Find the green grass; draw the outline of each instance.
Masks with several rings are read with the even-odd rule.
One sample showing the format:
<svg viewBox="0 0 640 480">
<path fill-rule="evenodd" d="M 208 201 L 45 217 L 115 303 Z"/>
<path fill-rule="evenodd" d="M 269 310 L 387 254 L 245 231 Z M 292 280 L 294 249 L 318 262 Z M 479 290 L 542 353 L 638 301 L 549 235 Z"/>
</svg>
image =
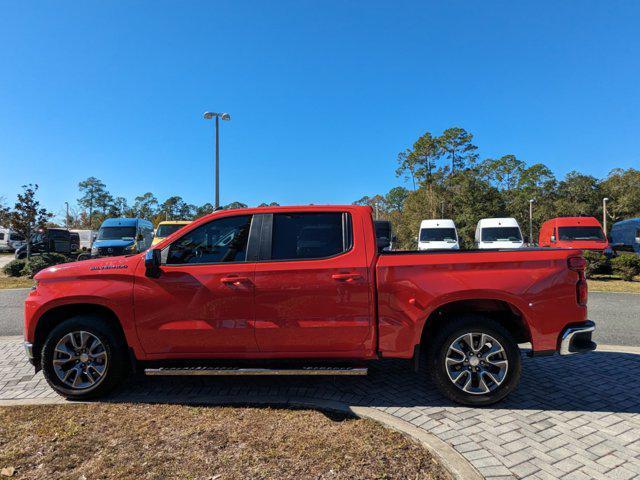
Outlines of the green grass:
<svg viewBox="0 0 640 480">
<path fill-rule="evenodd" d="M 640 294 L 640 277 L 635 277 L 634 281 L 622 281 L 619 277 L 611 275 L 598 275 L 593 278 L 588 280 L 589 291 L 598 292 L 611 292 L 634 293 Z"/>
<path fill-rule="evenodd" d="M 14 277 L 0 276 L 0 289 L 23 288 L 29 288 L 34 285 L 34 280 L 30 278 L 26 277 Z"/>
</svg>

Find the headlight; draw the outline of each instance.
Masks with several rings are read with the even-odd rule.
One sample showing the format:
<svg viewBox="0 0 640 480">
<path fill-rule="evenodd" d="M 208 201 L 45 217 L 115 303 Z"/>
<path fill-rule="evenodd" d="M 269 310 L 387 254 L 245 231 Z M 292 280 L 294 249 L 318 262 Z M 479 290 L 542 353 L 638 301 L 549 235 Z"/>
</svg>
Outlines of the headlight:
<svg viewBox="0 0 640 480">
<path fill-rule="evenodd" d="M 94 246 L 92 246 L 91 251 L 91 255 L 97 255 L 98 253 L 98 247 Z"/>
</svg>

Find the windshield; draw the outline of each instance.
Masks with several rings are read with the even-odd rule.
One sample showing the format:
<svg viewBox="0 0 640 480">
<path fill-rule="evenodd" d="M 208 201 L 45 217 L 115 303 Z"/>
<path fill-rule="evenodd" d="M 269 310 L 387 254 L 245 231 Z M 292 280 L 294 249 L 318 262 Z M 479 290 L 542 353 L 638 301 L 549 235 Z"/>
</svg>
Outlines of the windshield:
<svg viewBox="0 0 640 480">
<path fill-rule="evenodd" d="M 163 238 L 167 237 L 187 225 L 177 224 L 164 224 L 159 226 L 156 232 L 156 238 Z"/>
<path fill-rule="evenodd" d="M 518 227 L 487 227 L 482 229 L 482 242 L 506 241 L 515 242 L 521 242 L 522 238 L 521 233 Z"/>
<path fill-rule="evenodd" d="M 601 228 L 596 226 L 592 227 L 584 226 L 578 226 L 574 227 L 559 227 L 559 239 L 563 241 L 585 240 L 598 241 L 603 241 L 605 240 L 603 232 Z"/>
<path fill-rule="evenodd" d="M 134 240 L 136 232 L 136 227 L 132 226 L 130 227 L 101 227 L 98 233 L 97 240 L 114 240 L 118 239 L 125 240 Z"/>
<path fill-rule="evenodd" d="M 420 242 L 456 242 L 456 232 L 454 228 L 423 228 L 420 232 Z"/>
</svg>

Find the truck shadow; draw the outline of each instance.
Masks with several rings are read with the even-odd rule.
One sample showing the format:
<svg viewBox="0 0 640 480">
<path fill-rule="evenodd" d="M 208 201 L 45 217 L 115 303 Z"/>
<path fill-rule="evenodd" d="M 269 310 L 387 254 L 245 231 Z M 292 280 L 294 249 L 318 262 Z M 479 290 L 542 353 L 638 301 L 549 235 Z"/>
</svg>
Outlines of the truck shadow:
<svg viewBox="0 0 640 480">
<path fill-rule="evenodd" d="M 147 377 L 136 375 L 108 400 L 118 402 L 213 404 L 229 405 L 258 403 L 265 404 L 272 398 L 275 404 L 292 403 L 317 400 L 384 409 L 390 412 L 398 408 L 456 410 L 466 409 L 441 397 L 424 373 L 414 373 L 405 362 L 389 360 L 373 365 L 367 377 Z M 522 378 L 518 389 L 506 399 L 486 410 L 539 410 L 640 413 L 640 355 L 608 352 L 594 352 L 587 355 L 563 357 L 523 358 Z"/>
</svg>

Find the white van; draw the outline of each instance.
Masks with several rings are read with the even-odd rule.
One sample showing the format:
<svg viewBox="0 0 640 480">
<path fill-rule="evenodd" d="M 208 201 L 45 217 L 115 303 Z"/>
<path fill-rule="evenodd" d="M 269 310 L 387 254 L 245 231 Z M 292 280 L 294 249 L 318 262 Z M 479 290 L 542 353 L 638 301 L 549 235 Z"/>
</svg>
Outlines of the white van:
<svg viewBox="0 0 640 480">
<path fill-rule="evenodd" d="M 459 240 L 456 227 L 454 221 L 450 219 L 435 219 L 433 220 L 423 220 L 420 225 L 418 240 L 418 250 L 423 250 L 446 249 L 455 250 L 459 249 Z"/>
<path fill-rule="evenodd" d="M 478 249 L 505 249 L 520 248 L 524 246 L 523 236 L 520 228 L 517 222 L 514 218 L 486 218 L 480 220 L 477 225 L 475 236 L 475 242 Z"/>
<path fill-rule="evenodd" d="M 12 252 L 16 250 L 23 245 L 24 245 L 25 241 L 23 237 L 15 232 L 5 228 L 0 227 L 0 252 Z"/>
<path fill-rule="evenodd" d="M 92 247 L 94 238 L 95 236 L 95 232 L 91 230 L 71 229 L 70 232 L 74 233 L 78 233 L 80 244 L 78 249 L 85 251 L 90 251 Z"/>
</svg>

